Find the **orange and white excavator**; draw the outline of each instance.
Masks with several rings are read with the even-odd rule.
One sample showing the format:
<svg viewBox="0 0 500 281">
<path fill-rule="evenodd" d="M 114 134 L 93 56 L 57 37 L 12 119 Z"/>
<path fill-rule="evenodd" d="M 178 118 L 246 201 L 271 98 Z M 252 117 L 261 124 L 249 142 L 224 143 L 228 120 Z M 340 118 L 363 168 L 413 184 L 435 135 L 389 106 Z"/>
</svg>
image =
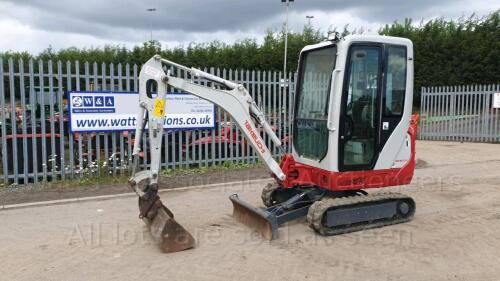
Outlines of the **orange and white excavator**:
<svg viewBox="0 0 500 281">
<path fill-rule="evenodd" d="M 159 164 L 167 87 L 172 87 L 189 93 L 211 102 L 224 109 L 232 118 L 274 177 L 275 182 L 263 188 L 262 197 L 265 208 L 253 207 L 235 194 L 230 196 L 236 218 L 255 229 L 268 239 L 278 238 L 280 224 L 305 216 L 310 227 L 321 235 L 334 235 L 409 221 L 415 213 L 415 203 L 413 199 L 402 194 L 389 192 L 366 192 L 370 189 L 410 184 L 415 166 L 415 144 L 418 116 L 412 116 L 413 80 L 413 45 L 409 39 L 374 35 L 353 35 L 342 38 L 335 34 L 326 41 L 303 48 L 300 54 L 293 113 L 293 140 L 292 152 L 284 155 L 279 164 L 275 161 L 257 129 L 261 127 L 276 147 L 281 147 L 281 142 L 254 100 L 243 86 L 196 69 L 185 67 L 156 55 L 144 64 L 140 73 L 139 101 L 140 107 L 134 151 L 135 168 L 141 150 L 140 137 L 147 126 L 149 137 L 150 169 L 133 173 L 129 183 L 139 197 L 140 217 L 150 226 L 153 236 L 158 239 L 163 252 L 175 252 L 195 247 L 195 241 L 191 234 L 175 220 L 173 214 L 161 201 L 158 195 Z M 217 89 L 192 82 L 195 77 L 219 85 Z M 189 73 L 191 80 L 174 76 L 173 67 Z"/>
</svg>

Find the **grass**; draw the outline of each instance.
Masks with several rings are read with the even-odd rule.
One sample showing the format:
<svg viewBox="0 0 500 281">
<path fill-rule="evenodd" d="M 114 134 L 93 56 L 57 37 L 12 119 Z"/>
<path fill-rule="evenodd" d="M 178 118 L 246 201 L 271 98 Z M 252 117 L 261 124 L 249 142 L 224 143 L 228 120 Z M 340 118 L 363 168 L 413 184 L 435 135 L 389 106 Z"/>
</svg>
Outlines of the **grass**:
<svg viewBox="0 0 500 281">
<path fill-rule="evenodd" d="M 14 189 L 35 188 L 52 189 L 69 188 L 67 189 L 89 186 L 111 185 L 118 184 L 126 184 L 129 178 L 127 175 L 111 176 L 108 177 L 96 175 L 94 176 L 87 175 L 81 178 L 77 176 L 73 179 L 69 178 L 62 180 L 59 179 L 54 181 L 44 181 L 42 180 L 37 183 L 32 183 L 25 185 L 15 185 L 3 186 L 0 182 L 0 190 L 5 189 Z"/>
<path fill-rule="evenodd" d="M 130 176 L 126 173 L 122 175 L 112 176 L 94 174 L 85 174 L 80 177 L 78 175 L 72 179 L 68 178 L 64 180 L 60 180 L 45 182 L 40 182 L 36 184 L 29 184 L 29 186 L 34 187 L 39 186 L 43 188 L 71 188 L 89 186 L 111 185 L 120 184 L 126 184 Z M 227 161 L 220 165 L 216 165 L 190 168 L 182 167 L 174 169 L 166 169 L 162 171 L 162 175 L 167 178 L 186 175 L 195 175 L 213 172 L 246 169 L 251 168 L 262 167 L 263 165 L 261 162 L 249 163 Z M 11 188 L 19 188 L 19 186 L 6 186 L 2 180 L 0 183 L 0 190 Z"/>
<path fill-rule="evenodd" d="M 109 176 L 95 176 L 93 177 L 89 176 L 85 176 L 81 178 L 77 179 L 72 179 L 63 181 L 59 181 L 57 182 L 62 183 L 66 186 L 66 182 L 72 183 L 77 185 L 78 186 L 101 185 L 109 185 L 116 184 L 127 183 L 128 179 L 129 179 L 129 175 L 123 174 L 125 175 Z"/>
<path fill-rule="evenodd" d="M 163 176 L 167 177 L 171 177 L 185 175 L 193 175 L 206 173 L 211 172 L 215 172 L 231 170 L 236 170 L 252 168 L 261 167 L 264 165 L 261 162 L 251 163 L 234 162 L 230 161 L 226 161 L 221 165 L 217 165 L 207 166 L 192 168 L 185 168 L 185 167 L 173 169 L 167 169 L 163 170 Z"/>
<path fill-rule="evenodd" d="M 1 190 L 6 188 L 6 185 L 3 178 L 3 167 L 4 166 L 0 165 L 0 179 L 1 177 L 0 186 L 0 192 Z"/>
</svg>

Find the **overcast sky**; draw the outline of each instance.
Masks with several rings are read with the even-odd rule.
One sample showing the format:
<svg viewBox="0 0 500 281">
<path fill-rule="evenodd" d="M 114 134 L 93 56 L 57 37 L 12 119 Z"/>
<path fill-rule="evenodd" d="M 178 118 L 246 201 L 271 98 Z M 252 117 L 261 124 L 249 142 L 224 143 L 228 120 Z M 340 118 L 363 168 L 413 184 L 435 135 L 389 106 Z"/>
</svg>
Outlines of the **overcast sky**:
<svg viewBox="0 0 500 281">
<path fill-rule="evenodd" d="M 0 0 L 0 52 L 8 50 L 38 52 L 50 46 L 57 49 L 73 46 L 80 47 L 102 46 L 106 44 L 119 44 L 130 47 L 150 39 L 150 19 L 153 25 L 153 38 L 162 42 L 163 46 L 173 47 L 191 42 L 209 42 L 215 39 L 229 43 L 248 37 L 255 38 L 262 37 L 268 28 L 278 29 L 282 26 L 285 16 L 285 5 L 278 0 L 100 0 Z M 314 16 L 312 25 L 325 31 L 334 26 L 341 28 L 348 23 L 351 28 L 362 28 L 366 30 L 376 31 L 384 24 L 410 17 L 417 22 L 437 17 L 456 18 L 469 15 L 474 12 L 481 16 L 500 8 L 500 0 L 329 0 L 297 0 L 290 4 L 290 29 L 299 30 L 307 23 L 306 15 Z M 156 12 L 147 12 L 146 8 L 156 8 Z"/>
</svg>

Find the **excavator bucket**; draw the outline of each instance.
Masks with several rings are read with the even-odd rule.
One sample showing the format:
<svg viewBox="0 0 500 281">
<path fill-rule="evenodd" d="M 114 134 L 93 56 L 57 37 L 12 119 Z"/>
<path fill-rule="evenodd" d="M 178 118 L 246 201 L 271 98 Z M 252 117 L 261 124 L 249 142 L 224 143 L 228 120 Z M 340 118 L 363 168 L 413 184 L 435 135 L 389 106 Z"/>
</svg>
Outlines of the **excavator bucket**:
<svg viewBox="0 0 500 281">
<path fill-rule="evenodd" d="M 233 216 L 238 220 L 249 227 L 255 230 L 268 240 L 272 240 L 278 237 L 278 224 L 276 218 L 273 214 L 269 212 L 265 209 L 258 208 L 253 206 L 246 202 L 238 198 L 238 194 L 234 194 L 229 197 L 233 205 Z"/>
<path fill-rule="evenodd" d="M 195 247 L 195 241 L 192 235 L 174 219 L 173 213 L 163 204 L 157 195 L 150 199 L 139 197 L 139 208 L 141 213 L 141 217 L 150 229 L 151 234 L 155 241 L 159 242 L 161 250 L 165 253 L 171 253 L 186 250 Z"/>
</svg>

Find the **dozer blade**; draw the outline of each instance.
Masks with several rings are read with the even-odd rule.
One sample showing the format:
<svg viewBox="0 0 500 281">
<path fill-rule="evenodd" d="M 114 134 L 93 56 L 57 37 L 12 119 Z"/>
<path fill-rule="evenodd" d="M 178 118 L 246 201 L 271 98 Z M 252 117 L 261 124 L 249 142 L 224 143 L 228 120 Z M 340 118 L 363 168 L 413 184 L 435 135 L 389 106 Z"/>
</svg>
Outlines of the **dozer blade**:
<svg viewBox="0 0 500 281">
<path fill-rule="evenodd" d="M 238 198 L 238 194 L 234 194 L 229 197 L 233 205 L 233 216 L 238 220 L 244 224 L 255 230 L 259 233 L 265 238 L 269 240 L 274 239 L 278 237 L 278 224 L 275 216 L 264 209 L 258 208 L 253 206 Z"/>
<path fill-rule="evenodd" d="M 143 198 L 139 198 L 139 208 L 141 212 L 141 216 L 143 220 L 148 226 L 154 239 L 159 242 L 161 250 L 166 253 L 176 252 L 186 250 L 195 247 L 195 241 L 192 235 L 174 219 L 173 213 L 165 206 L 162 203 L 158 196 L 154 196 L 153 200 L 148 200 Z"/>
</svg>

